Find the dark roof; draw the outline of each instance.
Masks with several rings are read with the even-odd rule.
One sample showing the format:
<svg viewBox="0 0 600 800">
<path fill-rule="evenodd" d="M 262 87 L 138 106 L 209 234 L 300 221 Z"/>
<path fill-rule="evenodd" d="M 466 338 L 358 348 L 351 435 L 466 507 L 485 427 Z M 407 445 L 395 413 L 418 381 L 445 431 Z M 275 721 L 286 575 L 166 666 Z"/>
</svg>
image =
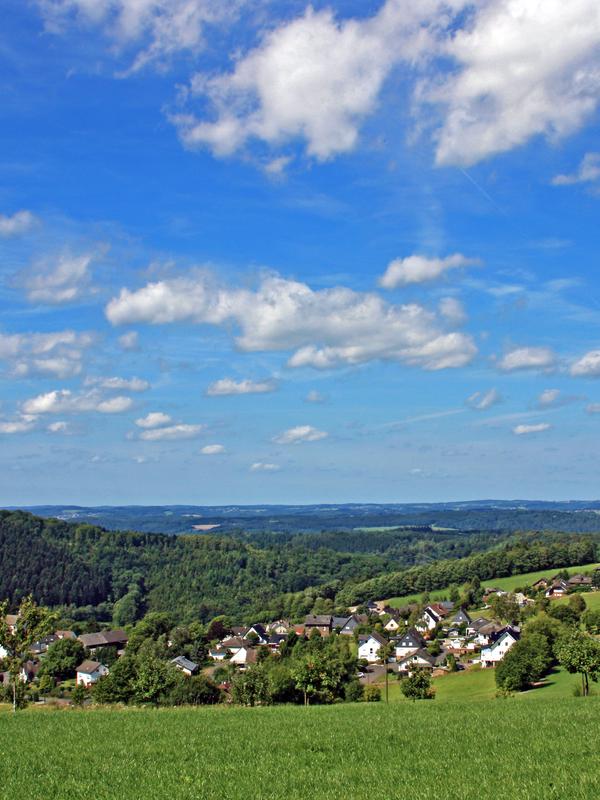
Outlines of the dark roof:
<svg viewBox="0 0 600 800">
<path fill-rule="evenodd" d="M 434 665 L 436 660 L 429 652 L 426 648 L 421 648 L 416 651 L 402 658 L 398 663 L 400 664 L 406 661 L 412 660 L 416 657 L 419 657 L 427 661 L 430 665 Z"/>
<path fill-rule="evenodd" d="M 307 626 L 330 627 L 332 624 L 332 615 L 307 615 L 305 619 L 304 625 Z"/>
<path fill-rule="evenodd" d="M 91 660 L 85 660 L 76 668 L 76 672 L 90 674 L 96 671 L 96 670 L 103 665 L 99 662 Z"/>
<path fill-rule="evenodd" d="M 94 648 L 98 647 L 125 644 L 128 642 L 128 637 L 124 630 L 116 629 L 118 630 L 103 631 L 87 634 L 83 634 L 78 637 L 84 646 L 88 648 Z"/>
<path fill-rule="evenodd" d="M 243 637 L 247 637 L 249 633 L 254 632 L 261 638 L 268 638 L 268 633 L 265 628 L 261 623 L 257 623 L 248 627 Z"/>
<path fill-rule="evenodd" d="M 367 641 L 372 638 L 376 640 L 380 645 L 384 645 L 388 644 L 388 641 L 378 633 L 375 631 L 369 634 L 363 634 L 359 636 L 359 642 L 363 643 Z"/>
<path fill-rule="evenodd" d="M 421 635 L 415 628 L 410 628 L 396 641 L 396 646 L 405 647 L 413 647 L 413 643 L 415 647 L 423 647 L 425 643 L 425 639 Z"/>
<path fill-rule="evenodd" d="M 198 665 L 184 656 L 179 656 L 172 659 L 171 663 L 180 668 L 184 670 L 187 670 L 193 673 L 198 669 Z"/>
</svg>

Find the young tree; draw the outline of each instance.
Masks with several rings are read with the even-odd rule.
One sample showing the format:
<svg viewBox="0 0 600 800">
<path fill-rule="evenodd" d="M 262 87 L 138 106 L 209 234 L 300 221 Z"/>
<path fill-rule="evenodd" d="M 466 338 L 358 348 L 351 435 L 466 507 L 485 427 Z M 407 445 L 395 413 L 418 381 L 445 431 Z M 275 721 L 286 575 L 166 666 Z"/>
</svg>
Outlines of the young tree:
<svg viewBox="0 0 600 800">
<path fill-rule="evenodd" d="M 580 673 L 582 680 L 582 694 L 586 697 L 589 693 L 589 680 L 597 681 L 600 674 L 600 643 L 587 634 L 578 631 L 574 631 L 560 639 L 555 648 L 559 661 L 571 674 Z"/>
<path fill-rule="evenodd" d="M 56 640 L 50 645 L 42 663 L 41 672 L 58 680 L 63 680 L 74 676 L 77 667 L 84 659 L 85 651 L 81 642 L 75 639 L 65 639 Z M 103 663 L 102 659 L 98 659 Z"/>
<path fill-rule="evenodd" d="M 585 630 L 592 634 L 600 634 L 600 610 L 596 610 L 588 609 L 582 616 L 582 622 Z"/>
<path fill-rule="evenodd" d="M 405 697 L 414 701 L 418 699 L 433 699 L 435 692 L 432 686 L 431 674 L 428 670 L 421 668 L 415 668 L 408 677 L 404 678 L 401 682 L 401 690 Z"/>
<path fill-rule="evenodd" d="M 30 658 L 30 648 L 33 643 L 50 634 L 56 625 L 56 615 L 44 607 L 36 605 L 31 595 L 22 601 L 18 610 L 17 621 L 12 632 L 7 623 L 6 618 L 8 607 L 8 601 L 0 602 L 0 644 L 7 652 L 6 659 L 11 680 L 13 713 L 17 710 L 18 691 L 21 684 L 20 677 L 21 666 Z"/>
</svg>

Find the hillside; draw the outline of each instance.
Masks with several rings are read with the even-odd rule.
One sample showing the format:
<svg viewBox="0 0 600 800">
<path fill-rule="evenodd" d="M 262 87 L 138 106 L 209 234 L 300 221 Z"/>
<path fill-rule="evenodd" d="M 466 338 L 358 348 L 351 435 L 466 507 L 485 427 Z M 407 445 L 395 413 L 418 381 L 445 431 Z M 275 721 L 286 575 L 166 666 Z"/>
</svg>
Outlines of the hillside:
<svg viewBox="0 0 600 800">
<path fill-rule="evenodd" d="M 498 782 L 505 800 L 548 797 L 587 800 L 600 794 L 600 755 L 595 743 L 600 735 L 600 698 L 569 698 L 530 703 L 512 699 L 483 703 L 427 701 L 396 704 L 345 704 L 327 707 L 206 708 L 169 710 L 107 710 L 48 712 L 31 709 L 14 718 L 0 712 L 0 782 L 7 797 L 27 797 L 33 800 L 111 800 L 118 797 L 193 800 L 233 800 L 249 796 L 269 800 L 324 800 L 407 797 L 428 800 L 440 793 L 447 798 L 498 797 Z M 560 735 L 547 735 L 560 719 Z"/>
</svg>

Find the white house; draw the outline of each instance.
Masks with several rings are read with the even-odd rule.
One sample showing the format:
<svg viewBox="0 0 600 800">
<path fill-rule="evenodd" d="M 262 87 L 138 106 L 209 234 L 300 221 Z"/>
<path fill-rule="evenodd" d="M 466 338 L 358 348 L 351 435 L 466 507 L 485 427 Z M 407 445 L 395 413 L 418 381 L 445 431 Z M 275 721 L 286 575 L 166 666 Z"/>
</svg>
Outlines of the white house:
<svg viewBox="0 0 600 800">
<path fill-rule="evenodd" d="M 109 669 L 104 665 L 99 662 L 90 660 L 86 660 L 76 669 L 76 684 L 88 687 L 97 682 L 102 677 L 109 673 Z"/>
<path fill-rule="evenodd" d="M 402 621 L 394 617 L 390 617 L 384 626 L 385 630 L 393 633 L 399 630 L 403 625 Z"/>
<path fill-rule="evenodd" d="M 398 661 L 424 647 L 426 643 L 420 633 L 413 628 L 409 628 L 403 636 L 396 640 L 394 648 L 396 660 Z"/>
<path fill-rule="evenodd" d="M 387 644 L 386 640 L 384 639 L 376 633 L 369 634 L 359 637 L 358 658 L 367 660 L 370 663 L 376 663 L 379 659 L 379 649 Z"/>
<path fill-rule="evenodd" d="M 506 654 L 520 638 L 520 634 L 513 629 L 507 628 L 493 643 L 481 650 L 480 658 L 482 667 L 494 667 L 503 659 Z"/>
<path fill-rule="evenodd" d="M 0 646 L 0 660 L 1 660 L 7 657 L 8 653 L 6 649 L 1 645 Z"/>
<path fill-rule="evenodd" d="M 426 649 L 422 648 L 405 657 L 398 662 L 397 670 L 401 673 L 410 674 L 410 672 L 416 668 L 433 669 L 435 663 L 435 659 Z"/>
<path fill-rule="evenodd" d="M 257 652 L 255 648 L 245 645 L 235 652 L 229 662 L 243 669 L 250 664 L 256 663 L 257 659 Z"/>
<path fill-rule="evenodd" d="M 191 676 L 198 671 L 198 665 L 194 662 L 188 659 L 184 656 L 179 656 L 171 660 L 172 664 L 181 671 L 188 676 Z"/>
</svg>

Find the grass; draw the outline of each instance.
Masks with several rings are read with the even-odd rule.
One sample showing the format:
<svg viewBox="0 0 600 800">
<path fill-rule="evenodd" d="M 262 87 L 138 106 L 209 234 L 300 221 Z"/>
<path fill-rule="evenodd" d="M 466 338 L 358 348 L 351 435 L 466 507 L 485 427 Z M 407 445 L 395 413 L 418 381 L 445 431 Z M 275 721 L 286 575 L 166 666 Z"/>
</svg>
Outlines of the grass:
<svg viewBox="0 0 600 800">
<path fill-rule="evenodd" d="M 511 591 L 526 585 L 530 585 L 541 578 L 546 577 L 548 578 L 553 576 L 564 568 L 555 568 L 553 569 L 519 574 L 507 577 L 492 579 L 482 582 L 485 586 L 489 585 L 507 591 Z M 400 597 L 392 597 L 385 602 L 392 607 L 400 607 L 407 604 L 420 601 L 422 594 L 413 594 Z M 600 568 L 600 563 L 595 563 L 565 568 L 570 575 L 580 572 L 593 570 L 595 568 Z M 449 586 L 443 589 L 431 591 L 430 596 L 432 601 L 448 598 Z"/>
<path fill-rule="evenodd" d="M 476 703 L 468 701 L 341 705 L 332 707 L 214 708 L 149 710 L 27 711 L 15 715 L 0 712 L 0 783 L 3 797 L 33 800 L 111 800 L 121 798 L 152 800 L 236 800 L 253 796 L 265 800 L 360 800 L 366 797 L 426 799 L 439 796 L 452 800 L 502 796 L 504 800 L 585 800 L 600 795 L 600 698 L 548 698 L 546 702 L 528 703 L 513 699 Z M 445 678 L 449 684 L 463 676 Z"/>
</svg>

